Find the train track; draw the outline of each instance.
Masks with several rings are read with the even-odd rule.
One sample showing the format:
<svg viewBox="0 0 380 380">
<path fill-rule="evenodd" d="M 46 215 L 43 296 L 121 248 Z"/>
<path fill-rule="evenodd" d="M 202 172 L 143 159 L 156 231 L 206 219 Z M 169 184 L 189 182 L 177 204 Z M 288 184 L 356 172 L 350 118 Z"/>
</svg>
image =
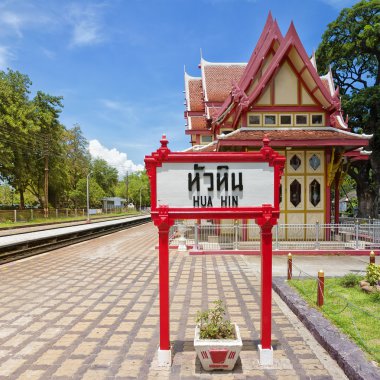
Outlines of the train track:
<svg viewBox="0 0 380 380">
<path fill-rule="evenodd" d="M 6 245 L 2 245 L 0 248 L 0 265 L 3 264 L 43 253 L 87 240 L 113 233 L 132 227 L 150 222 L 151 220 L 150 216 L 146 216 L 142 217 L 137 217 L 106 225 L 98 223 L 99 225 L 94 224 L 89 228 L 83 230 L 79 229 L 73 232 L 61 233 L 54 236 L 44 237 L 32 239 Z"/>
</svg>

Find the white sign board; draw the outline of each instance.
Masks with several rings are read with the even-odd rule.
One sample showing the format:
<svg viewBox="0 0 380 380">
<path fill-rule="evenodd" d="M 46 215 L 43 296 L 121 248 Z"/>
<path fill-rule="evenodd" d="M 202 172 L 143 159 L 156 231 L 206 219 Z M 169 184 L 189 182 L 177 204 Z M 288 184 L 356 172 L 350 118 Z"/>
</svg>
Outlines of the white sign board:
<svg viewBox="0 0 380 380">
<path fill-rule="evenodd" d="M 266 163 L 245 162 L 243 163 L 164 163 L 157 169 L 157 206 L 164 205 L 174 208 L 233 207 L 259 207 L 265 204 L 274 204 L 274 169 Z"/>
</svg>

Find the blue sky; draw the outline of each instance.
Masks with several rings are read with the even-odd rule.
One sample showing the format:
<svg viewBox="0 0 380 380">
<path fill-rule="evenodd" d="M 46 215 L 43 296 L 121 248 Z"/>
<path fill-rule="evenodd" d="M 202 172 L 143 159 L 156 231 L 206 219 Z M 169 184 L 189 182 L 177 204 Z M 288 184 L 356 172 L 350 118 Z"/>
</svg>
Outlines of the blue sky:
<svg viewBox="0 0 380 380">
<path fill-rule="evenodd" d="M 181 150 L 189 147 L 189 137 L 184 134 L 184 83 L 183 78 L 184 64 L 189 75 L 199 76 L 200 48 L 206 60 L 217 62 L 244 62 L 248 60 L 263 28 L 269 9 L 278 21 L 284 35 L 292 19 L 308 53 L 317 48 L 327 24 L 335 19 L 342 8 L 351 6 L 357 1 L 343 0 L 136 0 L 81 1 L 48 0 L 0 0 L 0 69 L 11 68 L 28 75 L 33 83 L 32 91 L 40 90 L 64 97 L 64 108 L 60 120 L 69 129 L 75 122 L 80 125 L 85 136 L 91 143 L 91 154 L 105 158 L 121 172 L 140 168 L 145 155 L 150 153 L 158 147 L 161 134 L 166 133 L 172 150 Z"/>
</svg>

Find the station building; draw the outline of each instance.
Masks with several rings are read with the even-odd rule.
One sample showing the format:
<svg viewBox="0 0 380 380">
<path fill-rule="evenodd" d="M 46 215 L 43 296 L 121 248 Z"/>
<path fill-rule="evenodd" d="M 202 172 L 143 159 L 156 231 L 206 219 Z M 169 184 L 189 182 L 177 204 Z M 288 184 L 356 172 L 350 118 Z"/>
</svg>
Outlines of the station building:
<svg viewBox="0 0 380 380">
<path fill-rule="evenodd" d="M 269 15 L 261 35 L 248 63 L 221 63 L 209 62 L 201 57 L 199 78 L 185 74 L 186 133 L 190 138 L 191 146 L 187 151 L 202 152 L 248 152 L 260 149 L 265 135 L 270 139 L 272 148 L 286 156 L 286 165 L 280 189 L 280 199 L 281 211 L 280 224 L 319 224 L 339 222 L 339 189 L 349 164 L 354 160 L 368 159 L 369 153 L 364 150 L 372 136 L 353 133 L 347 125 L 348 120 L 341 107 L 339 88 L 335 88 L 331 70 L 321 77 L 318 73 L 315 56 L 307 54 L 292 22 L 285 36 L 281 32 L 276 21 Z"/>
</svg>

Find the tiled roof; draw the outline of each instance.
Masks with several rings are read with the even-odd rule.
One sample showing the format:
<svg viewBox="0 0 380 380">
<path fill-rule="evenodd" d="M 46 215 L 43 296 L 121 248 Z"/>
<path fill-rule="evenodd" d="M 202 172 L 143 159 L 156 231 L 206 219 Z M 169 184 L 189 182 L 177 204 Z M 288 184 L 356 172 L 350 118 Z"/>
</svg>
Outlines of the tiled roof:
<svg viewBox="0 0 380 380">
<path fill-rule="evenodd" d="M 205 64 L 203 68 L 204 81 L 205 85 L 205 91 L 207 96 L 206 100 L 213 102 L 224 102 L 231 90 L 234 81 L 237 82 L 239 81 L 244 71 L 246 66 L 241 64 L 228 64 L 219 64 L 221 65 L 215 64 L 209 65 Z"/>
<path fill-rule="evenodd" d="M 197 129 L 195 130 L 203 129 L 207 129 L 206 119 L 203 117 L 198 117 L 195 116 L 191 117 L 191 129 Z"/>
<path fill-rule="evenodd" d="M 211 144 L 200 146 L 202 145 L 197 145 L 192 147 L 191 149 L 185 151 L 188 152 L 215 152 L 217 148 L 216 143 L 211 143 Z"/>
<path fill-rule="evenodd" d="M 334 128 L 326 127 L 325 130 L 319 129 L 318 130 L 314 129 L 306 130 L 308 129 L 285 129 L 263 130 L 245 129 L 236 131 L 236 132 L 221 138 L 219 140 L 238 141 L 244 145 L 244 141 L 256 140 L 261 142 L 265 134 L 271 141 L 284 141 L 288 140 L 297 141 L 304 141 L 306 146 L 310 141 L 317 140 L 326 140 L 326 144 L 333 140 L 338 139 L 344 141 L 350 140 L 353 141 L 357 140 L 359 144 L 366 145 L 370 137 L 347 132 L 343 132 Z"/>
<path fill-rule="evenodd" d="M 215 119 L 219 112 L 220 108 L 221 107 L 208 107 L 208 110 L 210 118 L 211 118 Z"/>
<path fill-rule="evenodd" d="M 204 111 L 203 95 L 202 80 L 201 78 L 197 79 L 190 79 L 188 83 L 189 89 L 189 99 L 188 110 L 191 111 Z"/>
</svg>

